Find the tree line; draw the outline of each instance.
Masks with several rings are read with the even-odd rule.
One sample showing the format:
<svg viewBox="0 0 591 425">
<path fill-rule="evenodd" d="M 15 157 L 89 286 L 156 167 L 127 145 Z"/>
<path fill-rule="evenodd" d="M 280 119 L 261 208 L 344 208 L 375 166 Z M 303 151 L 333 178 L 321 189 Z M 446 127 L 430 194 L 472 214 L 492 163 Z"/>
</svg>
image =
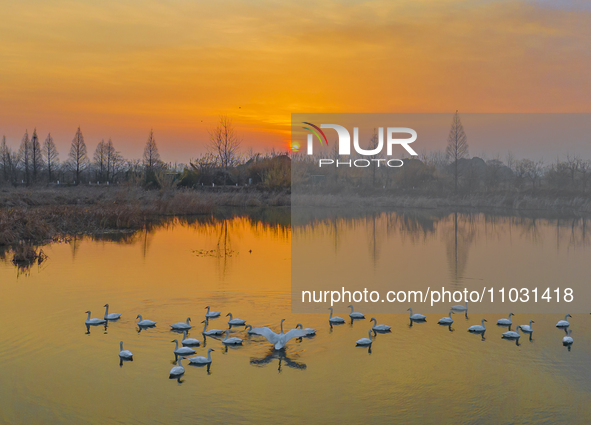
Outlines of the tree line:
<svg viewBox="0 0 591 425">
<path fill-rule="evenodd" d="M 161 161 L 153 130 L 150 131 L 145 147 L 142 160 L 125 159 L 115 147 L 111 137 L 106 141 L 102 140 L 98 143 L 93 154 L 89 153 L 81 128 L 77 128 L 68 153 L 64 160 L 60 160 L 60 155 L 50 132 L 41 143 L 36 128 L 31 135 L 26 130 L 17 149 L 9 147 L 4 135 L 0 144 L 0 182 L 28 186 L 38 184 L 79 184 L 88 182 L 95 183 L 113 184 L 123 181 L 148 179 L 158 170 L 171 169 L 175 168 L 170 164 L 166 164 Z"/>
<path fill-rule="evenodd" d="M 293 166 L 292 180 L 294 184 L 333 190 L 339 190 L 345 188 L 365 190 L 387 189 L 395 192 L 414 193 L 433 196 L 460 194 L 520 193 L 579 196 L 591 194 L 591 161 L 576 154 L 568 154 L 552 161 L 534 160 L 526 158 L 518 159 L 510 152 L 503 158 L 470 157 L 468 139 L 457 110 L 453 117 L 445 148 L 441 150 L 419 152 L 419 157 L 403 157 L 404 164 L 401 168 L 375 167 L 366 168 L 328 167 L 318 168 L 318 159 L 323 155 L 292 154 Z M 378 145 L 378 136 L 376 130 L 367 143 L 370 150 Z M 331 155 L 334 160 L 338 159 L 337 143 L 334 143 Z M 352 153 L 351 160 L 362 157 Z M 378 159 L 379 154 L 371 158 Z"/>
<path fill-rule="evenodd" d="M 99 141 L 93 153 L 89 152 L 80 126 L 75 132 L 67 157 L 62 160 L 50 133 L 42 143 L 35 128 L 31 136 L 26 130 L 17 149 L 10 148 L 4 136 L 0 145 L 0 183 L 27 186 L 45 184 L 114 184 L 124 182 L 141 185 L 147 188 L 156 188 L 178 184 L 187 187 L 261 184 L 275 188 L 287 188 L 290 183 L 290 162 L 287 153 L 274 152 L 263 154 L 250 150 L 244 153 L 240 151 L 241 139 L 231 118 L 223 114 L 215 127 L 210 130 L 207 152 L 190 161 L 186 166 L 162 162 L 153 129 L 149 132 L 141 160 L 125 159 L 116 148 L 111 138 Z"/>
</svg>

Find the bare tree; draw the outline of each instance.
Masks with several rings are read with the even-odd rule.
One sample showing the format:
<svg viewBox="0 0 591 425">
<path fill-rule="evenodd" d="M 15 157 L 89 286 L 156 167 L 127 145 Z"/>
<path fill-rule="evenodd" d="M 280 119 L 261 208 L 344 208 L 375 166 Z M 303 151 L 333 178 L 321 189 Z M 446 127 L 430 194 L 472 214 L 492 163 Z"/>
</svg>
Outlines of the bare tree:
<svg viewBox="0 0 591 425">
<path fill-rule="evenodd" d="M 78 127 L 74 138 L 72 142 L 70 150 L 69 155 L 70 164 L 73 169 L 75 173 L 75 180 L 76 184 L 80 184 L 80 176 L 81 174 L 87 166 L 89 162 L 87 155 L 87 148 L 80 127 Z"/>
<path fill-rule="evenodd" d="M 116 151 L 112 142 L 110 137 L 106 145 L 106 173 L 107 182 L 114 181 L 118 171 L 121 167 L 124 161 L 120 153 Z"/>
<path fill-rule="evenodd" d="M 6 136 L 4 135 L 1 142 L 0 147 L 0 166 L 2 170 L 3 181 L 9 181 L 11 172 L 10 165 L 10 160 L 11 152 L 9 148 L 6 143 Z"/>
<path fill-rule="evenodd" d="M 98 144 L 93 157 L 95 165 L 97 172 L 97 177 L 99 181 L 105 181 L 105 174 L 108 173 L 107 168 L 107 144 L 102 140 Z"/>
<path fill-rule="evenodd" d="M 18 155 L 18 162 L 23 163 L 24 180 L 27 187 L 30 183 L 30 142 L 28 134 L 28 131 L 26 131 L 21 141 L 21 146 L 20 144 Z"/>
<path fill-rule="evenodd" d="M 209 148 L 225 172 L 224 175 L 224 183 L 226 182 L 226 178 L 228 167 L 235 165 L 238 159 L 238 153 L 241 142 L 236 132 L 231 118 L 225 115 L 221 115 L 218 124 L 214 129 L 210 131 L 210 141 Z"/>
<path fill-rule="evenodd" d="M 48 182 L 51 182 L 53 177 L 52 173 L 57 166 L 59 162 L 59 155 L 56 147 L 53 141 L 51 134 L 49 133 L 43 144 L 43 154 L 48 175 Z"/>
<path fill-rule="evenodd" d="M 145 146 L 144 150 L 143 159 L 144 167 L 146 171 L 146 175 L 152 172 L 161 165 L 160 157 L 157 145 L 154 136 L 152 128 L 150 134 Z"/>
<path fill-rule="evenodd" d="M 37 182 L 38 178 L 43 166 L 43 161 L 41 147 L 37 133 L 35 128 L 30 141 L 30 157 L 32 173 L 32 180 L 34 183 Z"/>
<path fill-rule="evenodd" d="M 575 178 L 583 161 L 581 159 L 578 155 L 571 156 L 570 154 L 567 154 L 566 160 L 562 164 L 565 170 L 567 171 L 571 181 L 571 185 L 574 189 L 575 185 Z"/>
<path fill-rule="evenodd" d="M 544 166 L 543 161 L 535 161 L 528 159 L 522 159 L 516 163 L 516 174 L 520 180 L 527 179 L 531 182 L 532 186 L 532 190 L 535 190 L 537 183 L 538 187 L 543 174 L 543 168 Z"/>
<path fill-rule="evenodd" d="M 591 161 L 587 160 L 585 161 L 581 161 L 580 165 L 578 170 L 581 175 L 581 180 L 582 190 L 584 194 L 586 191 L 588 182 L 591 177 Z"/>
<path fill-rule="evenodd" d="M 468 148 L 467 137 L 464 130 L 457 110 L 452 119 L 452 125 L 448 137 L 446 152 L 447 159 L 452 162 L 454 173 L 454 189 L 456 193 L 458 189 L 458 181 L 459 175 L 458 164 L 458 160 L 468 156 Z"/>
</svg>

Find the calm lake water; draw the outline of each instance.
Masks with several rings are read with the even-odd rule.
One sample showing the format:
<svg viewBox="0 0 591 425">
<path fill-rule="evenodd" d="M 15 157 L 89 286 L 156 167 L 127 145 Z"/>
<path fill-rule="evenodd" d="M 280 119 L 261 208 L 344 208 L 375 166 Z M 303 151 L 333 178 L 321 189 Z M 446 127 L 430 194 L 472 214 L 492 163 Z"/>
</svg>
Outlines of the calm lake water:
<svg viewBox="0 0 591 425">
<path fill-rule="evenodd" d="M 533 337 L 521 337 L 520 345 L 500 338 L 503 330 L 494 325 L 500 314 L 457 314 L 451 329 L 436 324 L 442 314 L 428 314 L 426 323 L 410 325 L 406 314 L 375 314 L 378 322 L 394 326 L 390 334 L 378 334 L 370 350 L 354 346 L 357 339 L 366 337 L 372 312 L 366 309 L 367 319 L 330 328 L 327 314 L 292 314 L 290 305 L 291 233 L 288 211 L 286 220 L 261 220 L 245 217 L 174 222 L 135 234 L 76 238 L 42 247 L 49 259 L 27 270 L 15 268 L 7 251 L 0 263 L 0 423 L 147 424 L 214 423 L 348 423 L 519 424 L 542 423 L 591 423 L 591 314 L 574 314 L 570 320 L 575 342 L 569 351 L 561 342 L 565 332 L 554 327 L 563 314 L 521 314 L 514 318 L 516 325 L 535 320 Z M 209 328 L 227 329 L 227 312 L 252 324 L 277 328 L 284 317 L 288 329 L 298 323 L 317 329 L 316 337 L 290 341 L 285 349 L 276 352 L 264 338 L 246 335 L 243 328 L 232 328 L 232 335 L 245 339 L 243 346 L 225 348 L 219 339 L 201 337 L 202 323 L 207 305 L 222 312 L 222 317 L 210 320 Z M 538 220 L 539 238 L 528 238 L 527 221 L 514 219 L 511 224 L 520 245 L 565 243 L 557 249 L 545 250 L 541 262 L 556 262 L 556 257 L 566 256 L 584 271 L 590 262 L 591 246 L 582 237 L 582 221 L 573 222 L 574 242 L 556 232 L 556 219 Z M 180 381 L 168 378 L 175 359 L 172 340 L 179 337 L 167 325 L 192 317 L 191 337 L 202 340 L 197 356 L 214 347 L 211 368 L 188 366 Z M 476 229 L 462 258 L 460 270 L 449 271 L 449 280 L 468 277 L 477 246 L 494 244 L 487 215 L 469 215 L 471 224 Z M 440 238 L 420 236 L 425 226 L 406 226 L 399 244 L 411 242 L 429 251 Z M 92 310 L 92 317 L 103 317 L 105 302 L 123 318 L 104 327 L 85 328 L 86 310 Z M 469 325 L 480 323 L 481 318 L 489 320 L 485 338 L 465 331 Z M 134 362 L 119 363 L 119 340 L 134 354 Z M 136 315 L 159 322 L 155 328 L 138 332 Z M 408 225 L 411 216 L 389 212 Z M 308 229 L 308 238 L 324 237 Z M 518 257 L 508 267 L 517 267 L 523 259 Z M 451 216 L 444 214 L 438 219 L 448 223 Z M 347 318 L 346 308 L 334 313 Z M 354 228 L 357 218 L 346 218 Z"/>
</svg>

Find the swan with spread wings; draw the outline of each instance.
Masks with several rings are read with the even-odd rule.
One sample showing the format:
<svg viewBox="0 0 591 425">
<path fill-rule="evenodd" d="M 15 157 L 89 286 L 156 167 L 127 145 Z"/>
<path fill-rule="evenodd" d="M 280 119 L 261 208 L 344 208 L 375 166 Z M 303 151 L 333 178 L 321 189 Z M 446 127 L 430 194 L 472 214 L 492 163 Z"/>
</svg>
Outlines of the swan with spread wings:
<svg viewBox="0 0 591 425">
<path fill-rule="evenodd" d="M 273 344 L 275 349 L 278 350 L 282 349 L 290 339 L 295 338 L 303 337 L 307 335 L 307 331 L 300 329 L 292 329 L 285 333 L 284 334 L 283 327 L 283 323 L 286 319 L 281 319 L 281 330 L 279 334 L 275 333 L 274 331 L 267 327 L 256 327 L 252 329 L 252 333 L 257 334 L 263 336 L 272 344 Z"/>
</svg>

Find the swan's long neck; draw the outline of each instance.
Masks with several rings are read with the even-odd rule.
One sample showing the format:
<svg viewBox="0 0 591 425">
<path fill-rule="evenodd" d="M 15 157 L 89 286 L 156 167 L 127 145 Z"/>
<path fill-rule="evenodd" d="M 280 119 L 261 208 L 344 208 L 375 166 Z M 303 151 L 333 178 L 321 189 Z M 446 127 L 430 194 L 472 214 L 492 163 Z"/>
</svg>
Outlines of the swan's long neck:
<svg viewBox="0 0 591 425">
<path fill-rule="evenodd" d="M 230 320 L 229 318 L 230 321 L 233 320 L 233 316 L 232 313 L 229 313 Z"/>
<path fill-rule="evenodd" d="M 372 339 L 371 334 L 372 331 L 370 330 L 369 329 L 368 334 L 370 341 Z"/>
<path fill-rule="evenodd" d="M 139 320 L 137 321 L 140 322 L 143 320 L 142 315 L 138 315 Z"/>
<path fill-rule="evenodd" d="M 484 329 L 485 325 L 484 326 L 485 319 L 482 319 L 481 324 L 481 325 Z"/>
<path fill-rule="evenodd" d="M 330 311 L 331 312 L 330 315 L 329 319 L 333 317 L 333 309 L 331 306 Z M 90 313 L 89 316 L 90 318 Z"/>
<path fill-rule="evenodd" d="M 225 331 L 227 332 L 225 333 L 226 335 L 224 339 L 225 340 L 227 340 L 229 337 L 230 330 L 229 329 Z"/>
<path fill-rule="evenodd" d="M 88 313 L 87 320 L 90 320 L 91 314 L 91 313 L 89 310 Z"/>
<path fill-rule="evenodd" d="M 183 358 L 184 357 L 179 357 L 178 360 L 178 366 L 181 367 L 182 367 L 182 363 L 181 362 Z"/>
<path fill-rule="evenodd" d="M 410 310 L 410 316 L 412 316 L 413 315 L 413 311 L 411 307 L 409 310 Z"/>
<path fill-rule="evenodd" d="M 569 315 L 568 313 L 567 315 L 565 315 L 564 319 L 566 322 Z"/>
<path fill-rule="evenodd" d="M 354 308 L 351 304 L 349 307 L 351 309 L 351 313 L 355 312 L 354 311 Z"/>
<path fill-rule="evenodd" d="M 520 335 L 519 331 L 521 327 L 519 326 L 517 326 L 516 331 L 518 335 Z"/>
<path fill-rule="evenodd" d="M 210 311 L 210 307 L 208 306 L 205 308 L 207 309 L 207 313 L 211 312 Z"/>
<path fill-rule="evenodd" d="M 121 340 L 120 345 L 120 351 L 123 351 L 123 343 Z"/>
<path fill-rule="evenodd" d="M 184 331 L 183 334 L 183 340 L 187 338 L 187 331 Z"/>
<path fill-rule="evenodd" d="M 204 321 L 204 325 L 203 332 L 205 332 L 208 324 L 207 321 L 208 320 Z"/>
<path fill-rule="evenodd" d="M 252 325 L 246 325 L 246 327 L 245 328 L 249 330 L 252 330 Z"/>
<path fill-rule="evenodd" d="M 108 315 L 109 305 L 107 304 L 106 306 L 105 315 Z"/>
<path fill-rule="evenodd" d="M 177 340 L 173 341 L 175 342 L 175 350 L 179 349 L 178 348 L 178 341 Z"/>
<path fill-rule="evenodd" d="M 186 323 L 188 326 L 189 324 L 190 318 L 187 318 Z"/>
<path fill-rule="evenodd" d="M 284 333 L 283 328 L 283 321 L 285 320 L 281 320 L 280 329 L 281 327 L 281 334 L 282 334 Z"/>
<path fill-rule="evenodd" d="M 450 309 L 449 316 L 450 320 L 451 318 L 452 311 Z"/>
<path fill-rule="evenodd" d="M 509 313 L 508 318 L 510 321 L 512 314 L 513 316 L 513 313 Z"/>
<path fill-rule="evenodd" d="M 207 356 L 208 361 L 211 361 L 211 353 L 212 349 L 209 349 L 208 352 L 208 358 Z"/>
<path fill-rule="evenodd" d="M 371 321 L 374 322 L 374 326 L 377 326 L 377 320 L 374 318 L 373 317 Z"/>
<path fill-rule="evenodd" d="M 531 329 L 533 321 L 534 320 L 530 320 L 529 324 L 530 328 Z"/>
</svg>

